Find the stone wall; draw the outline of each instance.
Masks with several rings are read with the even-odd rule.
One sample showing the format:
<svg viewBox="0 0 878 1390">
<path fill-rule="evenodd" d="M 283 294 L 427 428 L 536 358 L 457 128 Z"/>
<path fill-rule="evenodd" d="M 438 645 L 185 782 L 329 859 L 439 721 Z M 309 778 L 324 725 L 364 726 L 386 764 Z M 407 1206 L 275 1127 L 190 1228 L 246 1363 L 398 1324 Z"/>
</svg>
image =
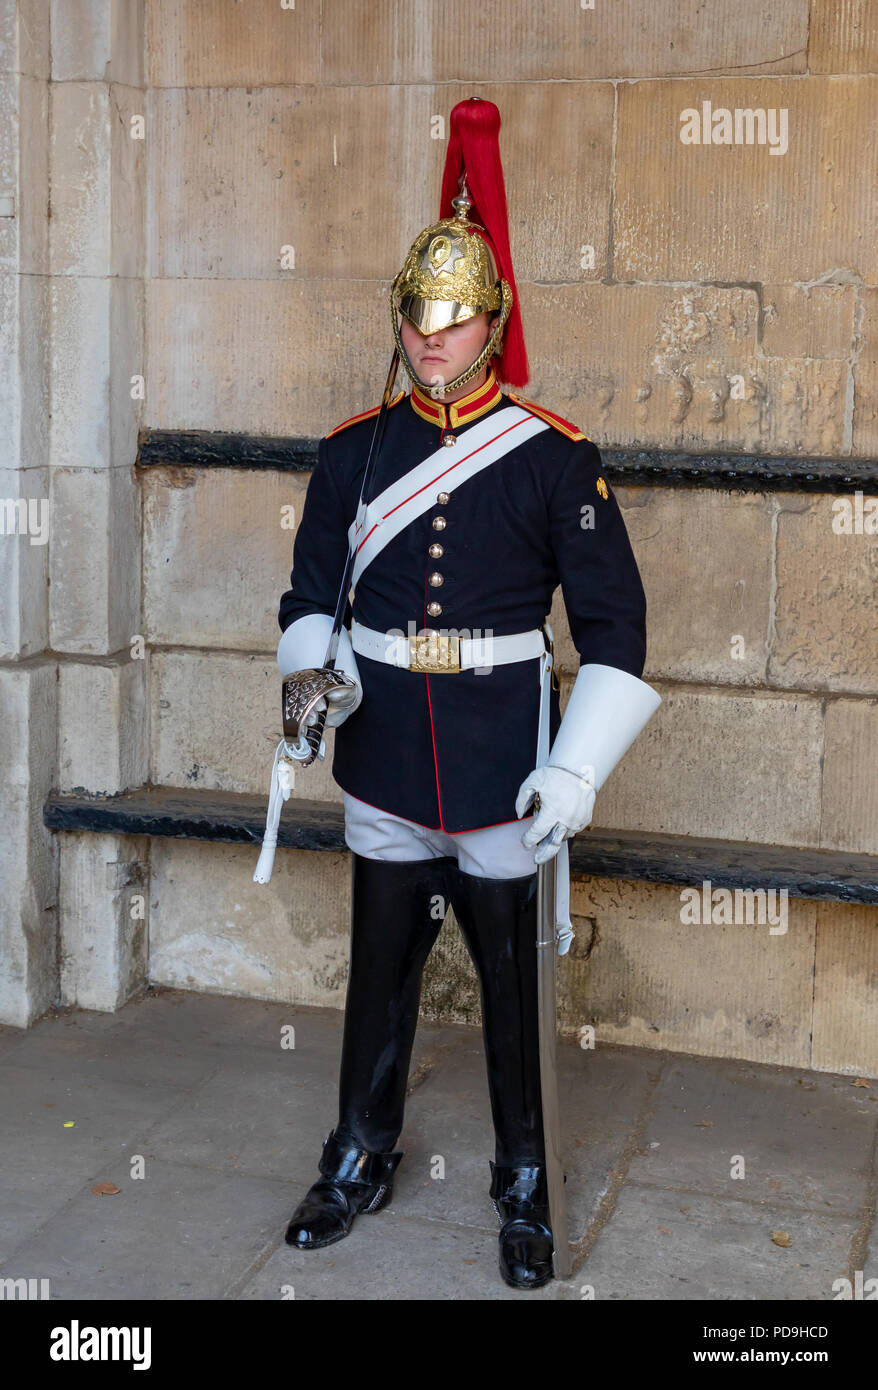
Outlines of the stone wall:
<svg viewBox="0 0 878 1390">
<path fill-rule="evenodd" d="M 104 791 L 144 780 L 148 761 L 146 660 L 132 658 L 140 628 L 140 493 L 134 471 L 141 406 L 132 378 L 143 371 L 145 141 L 131 119 L 145 116 L 143 2 L 133 0 L 0 0 L 0 160 L 0 298 L 3 304 L 0 361 L 0 496 L 10 500 L 0 541 L 3 587 L 0 640 L 3 833 L 0 847 L 2 970 L 0 1014 L 4 1022 L 26 1025 L 58 999 L 67 959 L 58 839 L 42 827 L 42 806 L 50 787 L 64 785 Z M 82 913 L 98 906 L 126 852 L 117 845 L 101 862 L 97 885 L 74 896 Z M 137 968 L 121 970 L 100 1005 L 110 1008 L 144 978 L 145 951 Z M 19 498 L 48 510 L 45 539 L 21 514 Z M 89 950 L 119 963 L 114 940 L 98 936 Z M 80 923 L 87 938 L 94 924 Z"/>
<path fill-rule="evenodd" d="M 43 885 L 16 939 L 40 981 L 11 1021 L 30 1019 L 53 997 L 110 1009 L 142 980 L 316 1003 L 342 1003 L 348 890 L 345 858 L 283 851 L 270 888 L 251 885 L 251 854 L 226 847 L 66 836 L 59 966 L 54 956 L 52 844 L 37 822 L 45 786 L 109 793 L 142 781 L 263 792 L 277 731 L 276 609 L 293 553 L 285 507 L 300 515 L 308 474 L 151 467 L 133 480 L 136 426 L 314 437 L 378 398 L 390 353 L 387 288 L 413 235 L 435 216 L 449 110 L 464 95 L 484 95 L 500 105 L 513 246 L 533 374 L 528 394 L 575 420 L 598 445 L 866 458 L 877 453 L 878 271 L 874 222 L 878 149 L 870 132 L 878 91 L 878 17 L 867 0 L 758 0 L 556 4 L 306 0 L 153 0 L 55 4 L 39 62 L 27 55 L 44 4 L 4 1 L 20 32 L 13 101 L 49 102 L 51 138 L 34 166 L 52 192 L 52 223 L 34 211 L 31 259 L 2 264 L 2 284 L 18 297 L 30 467 L 50 479 L 57 507 L 48 558 L 19 545 L 13 579 L 27 599 L 0 668 L 21 710 L 9 735 L 20 776 L 11 806 L 30 853 L 15 869 Z M 646 677 L 663 692 L 664 706 L 599 798 L 596 825 L 878 853 L 875 535 L 836 533 L 832 495 L 619 488 L 651 607 Z M 681 925 L 679 890 L 586 879 L 574 885 L 578 935 L 564 977 L 562 1012 L 568 1030 L 593 1021 L 612 1040 L 877 1074 L 878 912 L 797 902 L 784 937 L 757 928 Z M 682 144 L 680 115 L 710 109 L 787 111 L 788 146 Z M 435 1017 L 475 1018 L 472 973 L 450 923 L 429 968 L 425 1007 Z M 558 593 L 553 614 L 566 690 L 577 667 Z M 325 766 L 298 774 L 310 797 L 339 797 Z M 149 946 L 127 907 L 147 881 Z M 58 748 L 43 749 L 45 703 L 58 702 Z M 147 140 L 130 140 L 130 115 L 145 108 Z M 130 400 L 129 381 L 143 373 L 146 401 Z M 54 404 L 49 438 L 40 393 L 51 389 Z"/>
</svg>

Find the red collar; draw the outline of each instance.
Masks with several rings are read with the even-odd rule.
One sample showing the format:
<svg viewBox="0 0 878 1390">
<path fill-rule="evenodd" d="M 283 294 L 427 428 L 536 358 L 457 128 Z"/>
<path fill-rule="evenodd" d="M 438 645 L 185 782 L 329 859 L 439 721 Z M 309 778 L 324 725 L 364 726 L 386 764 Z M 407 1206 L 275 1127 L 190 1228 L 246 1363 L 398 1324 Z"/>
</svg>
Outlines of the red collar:
<svg viewBox="0 0 878 1390">
<path fill-rule="evenodd" d="M 457 428 L 470 423 L 491 409 L 504 398 L 492 369 L 489 370 L 486 382 L 469 394 L 452 403 L 446 404 L 430 395 L 428 391 L 413 383 L 410 399 L 412 407 L 419 416 L 442 429 Z"/>
</svg>

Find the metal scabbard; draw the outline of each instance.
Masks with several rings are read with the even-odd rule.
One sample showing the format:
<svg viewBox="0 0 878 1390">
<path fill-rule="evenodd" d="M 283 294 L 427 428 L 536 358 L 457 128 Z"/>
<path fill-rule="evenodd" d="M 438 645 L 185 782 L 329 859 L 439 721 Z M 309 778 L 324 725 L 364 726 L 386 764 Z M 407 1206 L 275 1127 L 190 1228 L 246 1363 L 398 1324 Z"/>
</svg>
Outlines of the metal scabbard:
<svg viewBox="0 0 878 1390">
<path fill-rule="evenodd" d="M 537 866 L 537 928 L 539 1053 L 546 1173 L 550 1219 L 554 1242 L 553 1265 L 555 1276 L 561 1280 L 570 1276 L 571 1268 L 562 1159 L 556 1057 L 556 977 L 555 901 L 557 870 L 557 855 Z"/>
</svg>

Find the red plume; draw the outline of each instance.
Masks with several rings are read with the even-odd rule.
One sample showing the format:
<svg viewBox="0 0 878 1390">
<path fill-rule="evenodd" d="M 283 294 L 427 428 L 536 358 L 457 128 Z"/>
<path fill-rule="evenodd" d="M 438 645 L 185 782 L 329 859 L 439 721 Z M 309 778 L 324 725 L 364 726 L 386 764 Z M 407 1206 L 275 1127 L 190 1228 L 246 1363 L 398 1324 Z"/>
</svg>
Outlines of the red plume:
<svg viewBox="0 0 878 1390">
<path fill-rule="evenodd" d="M 465 170 L 472 207 L 468 216 L 484 228 L 501 277 L 509 283 L 513 293 L 513 307 L 504 332 L 502 353 L 495 359 L 497 376 L 511 386 L 524 386 L 530 377 L 517 289 L 515 283 L 510 249 L 506 195 L 499 147 L 500 115 L 498 108 L 488 100 L 469 98 L 454 106 L 450 118 L 450 134 L 441 190 L 440 218 L 453 217 L 452 199 L 458 195 L 460 176 Z"/>
</svg>

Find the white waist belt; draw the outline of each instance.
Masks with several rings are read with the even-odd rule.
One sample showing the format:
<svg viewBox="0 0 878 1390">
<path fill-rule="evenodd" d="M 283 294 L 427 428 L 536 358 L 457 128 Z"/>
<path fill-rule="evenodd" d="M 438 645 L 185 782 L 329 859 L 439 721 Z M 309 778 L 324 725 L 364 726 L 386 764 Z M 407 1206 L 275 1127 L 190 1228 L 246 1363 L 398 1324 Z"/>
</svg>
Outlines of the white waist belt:
<svg viewBox="0 0 878 1390">
<path fill-rule="evenodd" d="M 526 632 L 502 636 L 490 636 L 479 638 L 459 637 L 459 662 L 447 670 L 485 668 L 540 657 L 547 648 L 541 629 L 534 629 Z M 416 643 L 429 645 L 429 630 L 417 637 L 396 636 L 366 627 L 353 620 L 351 626 L 351 643 L 355 653 L 405 669 L 424 670 L 423 666 L 417 663 Z M 442 666 L 427 666 L 430 673 L 442 670 Z"/>
</svg>

